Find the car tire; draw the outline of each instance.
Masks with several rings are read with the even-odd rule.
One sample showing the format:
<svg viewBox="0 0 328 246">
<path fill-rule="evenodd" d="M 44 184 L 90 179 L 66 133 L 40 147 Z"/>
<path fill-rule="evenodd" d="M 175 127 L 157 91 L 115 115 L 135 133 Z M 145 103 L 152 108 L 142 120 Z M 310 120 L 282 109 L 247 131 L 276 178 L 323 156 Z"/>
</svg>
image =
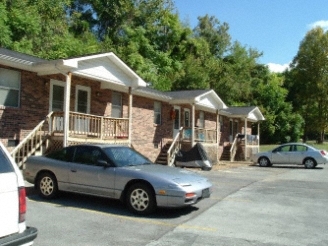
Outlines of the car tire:
<svg viewBox="0 0 328 246">
<path fill-rule="evenodd" d="M 311 158 L 306 158 L 304 161 L 304 165 L 306 169 L 311 169 L 315 168 L 317 164 L 315 160 Z"/>
<path fill-rule="evenodd" d="M 58 192 L 58 186 L 57 181 L 54 175 L 48 172 L 44 172 L 46 173 L 42 173 L 38 179 L 37 185 L 37 189 L 39 193 L 39 194 L 42 198 L 51 199 L 56 197 Z"/>
<path fill-rule="evenodd" d="M 267 157 L 260 157 L 258 161 L 259 165 L 259 166 L 263 167 L 267 167 L 272 166 L 271 162 L 270 161 Z"/>
<path fill-rule="evenodd" d="M 126 202 L 128 207 L 132 212 L 140 215 L 144 215 L 152 213 L 155 209 L 156 208 L 156 204 L 155 195 L 153 190 L 149 185 L 142 183 L 136 183 L 129 188 L 127 193 Z"/>
</svg>

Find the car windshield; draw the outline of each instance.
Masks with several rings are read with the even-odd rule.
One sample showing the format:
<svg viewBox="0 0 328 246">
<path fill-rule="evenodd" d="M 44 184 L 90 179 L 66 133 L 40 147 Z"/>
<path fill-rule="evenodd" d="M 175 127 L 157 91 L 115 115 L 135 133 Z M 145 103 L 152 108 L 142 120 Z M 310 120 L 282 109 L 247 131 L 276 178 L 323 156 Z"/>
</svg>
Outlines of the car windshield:
<svg viewBox="0 0 328 246">
<path fill-rule="evenodd" d="M 103 149 L 106 154 L 116 166 L 120 167 L 127 166 L 131 166 L 142 165 L 151 164 L 151 161 L 136 151 L 128 147 L 105 147 L 107 148 L 103 148 Z"/>
</svg>

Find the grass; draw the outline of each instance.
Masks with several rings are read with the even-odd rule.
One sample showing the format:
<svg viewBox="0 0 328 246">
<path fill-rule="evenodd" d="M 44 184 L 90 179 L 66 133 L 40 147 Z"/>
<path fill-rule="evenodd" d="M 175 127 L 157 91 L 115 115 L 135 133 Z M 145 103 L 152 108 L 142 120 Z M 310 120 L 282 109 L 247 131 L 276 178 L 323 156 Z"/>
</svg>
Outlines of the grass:
<svg viewBox="0 0 328 246">
<path fill-rule="evenodd" d="M 319 149 L 327 150 L 328 152 L 328 142 L 324 142 L 323 144 L 318 144 L 314 141 L 307 141 L 306 144 L 310 145 L 318 149 Z M 274 144 L 276 145 L 260 145 L 260 152 L 267 151 L 271 150 L 276 147 L 280 145 L 278 144 Z"/>
</svg>

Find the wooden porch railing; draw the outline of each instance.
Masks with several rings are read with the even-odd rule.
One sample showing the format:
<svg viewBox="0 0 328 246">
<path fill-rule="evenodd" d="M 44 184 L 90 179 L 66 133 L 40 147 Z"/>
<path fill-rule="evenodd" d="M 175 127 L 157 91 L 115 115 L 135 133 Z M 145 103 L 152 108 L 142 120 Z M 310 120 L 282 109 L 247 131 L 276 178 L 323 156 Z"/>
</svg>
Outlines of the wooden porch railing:
<svg viewBox="0 0 328 246">
<path fill-rule="evenodd" d="M 117 118 L 98 116 L 74 112 L 69 112 L 69 137 L 74 137 L 97 138 L 101 140 L 124 139 L 128 139 L 129 119 L 125 118 Z M 14 159 L 19 167 L 21 168 L 28 157 L 34 154 L 37 150 L 41 148 L 41 155 L 44 151 L 42 147 L 47 139 L 47 136 L 51 136 L 55 134 L 64 134 L 64 112 L 52 112 L 47 115 L 47 117 L 38 124 L 11 152 L 11 155 Z"/>
<path fill-rule="evenodd" d="M 238 143 L 244 142 L 245 148 L 245 152 L 244 154 L 246 155 L 247 151 L 247 148 L 253 148 L 254 146 L 259 148 L 259 139 L 258 135 L 246 135 L 246 137 L 242 134 L 236 134 L 236 135 L 230 149 L 230 161 L 233 162 L 235 158 L 237 150 L 237 147 Z M 244 157 L 246 160 L 247 156 L 245 156 Z"/>
<path fill-rule="evenodd" d="M 213 129 L 207 129 L 199 128 L 195 128 L 194 132 L 195 136 L 195 141 L 198 142 L 213 143 L 217 143 L 217 131 Z M 182 138 L 185 140 L 191 140 L 192 128 L 185 128 L 183 129 Z"/>
<path fill-rule="evenodd" d="M 118 118 L 99 116 L 74 112 L 69 112 L 69 127 L 68 129 L 69 133 L 69 137 L 82 137 L 97 138 L 102 140 L 115 139 L 127 139 L 129 135 L 129 118 Z M 51 125 L 54 133 L 64 133 L 64 128 L 63 120 L 64 113 L 62 112 L 54 112 Z"/>
</svg>

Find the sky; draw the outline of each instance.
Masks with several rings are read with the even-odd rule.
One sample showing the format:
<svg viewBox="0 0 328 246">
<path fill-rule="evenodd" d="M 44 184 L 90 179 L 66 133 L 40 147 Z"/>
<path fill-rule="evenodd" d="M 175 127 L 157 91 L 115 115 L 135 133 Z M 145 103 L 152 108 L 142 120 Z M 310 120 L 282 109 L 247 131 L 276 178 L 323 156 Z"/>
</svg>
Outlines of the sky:
<svg viewBox="0 0 328 246">
<path fill-rule="evenodd" d="M 271 71 L 280 72 L 284 70 L 297 54 L 301 42 L 305 37 L 306 33 L 316 26 L 320 26 L 328 31 L 328 0 L 174 0 L 181 21 L 188 24 L 192 29 L 197 25 L 198 21 L 197 17 L 207 15 L 214 16 L 222 23 L 226 22 L 229 26 L 229 31 L 232 41 L 237 41 L 248 48 L 255 49 L 264 53 L 257 62 L 268 65 Z"/>
</svg>

